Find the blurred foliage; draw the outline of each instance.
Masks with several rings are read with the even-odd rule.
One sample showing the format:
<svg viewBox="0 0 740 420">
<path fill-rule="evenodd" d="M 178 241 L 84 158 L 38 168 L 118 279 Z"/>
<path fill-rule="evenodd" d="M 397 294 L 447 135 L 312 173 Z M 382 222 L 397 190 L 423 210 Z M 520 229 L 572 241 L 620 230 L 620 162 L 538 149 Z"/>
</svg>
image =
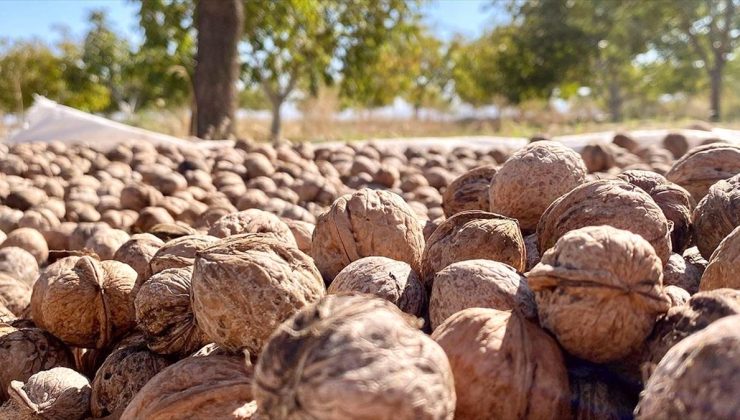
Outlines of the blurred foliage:
<svg viewBox="0 0 740 420">
<path fill-rule="evenodd" d="M 740 0 L 504 0 L 506 19 L 500 19 L 475 40 L 458 36 L 443 41 L 421 23 L 422 0 L 244 0 L 245 28 L 240 46 L 241 76 L 238 82 L 240 107 L 271 110 L 275 116 L 287 99 L 309 105 L 322 90 L 331 92 L 333 108 L 366 108 L 388 105 L 400 97 L 416 108 L 442 109 L 461 102 L 477 106 L 494 105 L 519 119 L 535 113 L 549 113 L 553 100 L 566 100 L 577 119 L 618 120 L 703 112 L 708 116 L 740 117 Z M 85 34 L 77 40 L 68 36 L 52 46 L 33 40 L 0 40 L 0 111 L 21 112 L 31 104 L 34 92 L 86 111 L 108 113 L 122 112 L 128 120 L 139 111 L 182 109 L 191 105 L 196 36 L 194 0 L 129 0 L 137 4 L 142 43 L 133 45 L 116 31 L 102 12 L 91 12 Z"/>
</svg>

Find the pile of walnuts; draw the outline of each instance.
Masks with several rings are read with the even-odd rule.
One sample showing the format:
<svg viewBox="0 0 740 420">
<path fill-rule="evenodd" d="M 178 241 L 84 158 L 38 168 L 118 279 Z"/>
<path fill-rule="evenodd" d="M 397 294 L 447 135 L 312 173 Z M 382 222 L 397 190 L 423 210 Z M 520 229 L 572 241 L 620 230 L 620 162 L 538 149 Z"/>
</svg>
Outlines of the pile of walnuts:
<svg viewBox="0 0 740 420">
<path fill-rule="evenodd" d="M 238 141 L 234 147 L 207 148 L 127 142 L 105 151 L 82 145 L 58 143 L 0 144 L 0 418 L 85 418 L 385 419 L 738 418 L 740 412 L 740 146 L 724 142 L 703 142 L 674 133 L 649 146 L 620 133 L 611 143 L 590 144 L 577 152 L 558 142 L 539 139 L 518 150 L 379 145 L 372 143 L 323 146 L 307 143 Z"/>
</svg>

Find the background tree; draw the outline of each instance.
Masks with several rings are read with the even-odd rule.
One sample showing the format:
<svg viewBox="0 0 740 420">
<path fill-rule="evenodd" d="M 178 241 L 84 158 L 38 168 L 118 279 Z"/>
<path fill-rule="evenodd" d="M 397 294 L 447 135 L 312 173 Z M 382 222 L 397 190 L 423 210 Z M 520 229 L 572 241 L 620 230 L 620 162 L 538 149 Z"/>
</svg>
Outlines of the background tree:
<svg viewBox="0 0 740 420">
<path fill-rule="evenodd" d="M 415 3 L 402 0 L 358 0 L 351 2 L 339 0 L 285 0 L 277 2 L 269 0 L 251 0 L 245 2 L 245 19 L 243 65 L 246 80 L 261 85 L 272 106 L 271 137 L 279 138 L 281 125 L 280 114 L 281 107 L 298 85 L 310 93 L 315 93 L 321 83 L 331 84 L 341 76 L 355 81 L 377 58 L 381 47 L 415 12 Z"/>
<path fill-rule="evenodd" d="M 237 100 L 236 95 L 236 83 L 239 71 L 237 57 L 237 46 L 241 35 L 244 19 L 242 0 L 197 0 L 196 23 L 198 31 L 197 53 L 194 82 L 197 112 L 196 116 L 197 120 L 196 135 L 201 138 L 215 138 L 220 139 L 232 137 L 234 129 L 234 114 Z"/>
<path fill-rule="evenodd" d="M 710 86 L 710 120 L 719 121 L 721 117 L 721 99 L 724 75 L 727 63 L 738 45 L 740 36 L 740 0 L 678 0 L 664 5 L 666 18 L 662 19 L 663 32 L 657 39 L 655 44 L 660 51 L 670 56 L 677 51 L 685 51 L 687 46 L 691 50 L 698 65 L 706 71 Z"/>
</svg>

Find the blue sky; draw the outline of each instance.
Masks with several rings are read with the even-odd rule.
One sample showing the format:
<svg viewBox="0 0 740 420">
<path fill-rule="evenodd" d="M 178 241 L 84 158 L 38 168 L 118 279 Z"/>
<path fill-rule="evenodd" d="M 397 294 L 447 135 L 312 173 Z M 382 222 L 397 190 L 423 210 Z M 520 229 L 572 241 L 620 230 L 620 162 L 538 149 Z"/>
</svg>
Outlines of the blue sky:
<svg viewBox="0 0 740 420">
<path fill-rule="evenodd" d="M 106 10 L 117 31 L 126 35 L 135 43 L 139 38 L 136 15 L 137 2 L 129 0 L 0 0 L 0 38 L 22 39 L 37 38 L 51 43 L 59 39 L 59 28 L 67 27 L 73 36 L 80 37 L 85 31 L 87 26 L 86 21 L 91 10 L 100 9 Z M 457 33 L 470 37 L 475 37 L 493 24 L 496 12 L 490 6 L 494 0 L 433 0 L 424 5 L 425 23 L 440 37 L 446 39 Z"/>
</svg>

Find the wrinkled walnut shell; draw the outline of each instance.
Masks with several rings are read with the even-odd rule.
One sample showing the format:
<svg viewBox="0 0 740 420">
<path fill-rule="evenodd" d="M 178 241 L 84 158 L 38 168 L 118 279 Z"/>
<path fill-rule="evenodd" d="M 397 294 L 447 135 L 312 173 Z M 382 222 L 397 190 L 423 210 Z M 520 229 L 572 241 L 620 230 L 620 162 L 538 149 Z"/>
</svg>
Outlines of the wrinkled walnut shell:
<svg viewBox="0 0 740 420">
<path fill-rule="evenodd" d="M 584 182 L 587 171 L 583 161 L 578 153 L 560 143 L 549 141 L 540 141 L 526 146 L 518 151 L 503 164 L 492 181 L 490 187 L 490 211 L 499 214 L 517 219 L 523 231 L 530 232 L 535 230 L 542 214 L 553 201 Z"/>
<path fill-rule="evenodd" d="M 646 384 L 635 413 L 637 419 L 706 419 L 710 418 L 723 419 L 735 418 L 740 410 L 740 382 L 736 381 L 740 373 L 740 315 L 734 315 L 717 321 L 703 330 L 693 334 L 681 341 L 670 349 L 663 358 Z"/>
<path fill-rule="evenodd" d="M 517 313 L 484 308 L 469 308 L 454 314 L 435 330 L 431 337 L 445 350 L 454 374 L 457 399 L 454 419 L 465 420 L 475 420 L 485 418 L 518 419 L 528 418 L 555 419 L 570 418 L 570 393 L 567 373 L 562 354 L 556 342 L 543 330 Z"/>
<path fill-rule="evenodd" d="M 650 332 L 658 315 L 668 310 L 669 303 L 662 290 L 662 264 L 650 244 L 637 234 L 607 226 L 591 226 L 568 232 L 550 249 L 543 255 L 542 260 L 528 275 L 529 286 L 534 291 L 541 325 L 551 331 L 565 349 L 575 356 L 598 363 L 614 361 L 626 356 L 639 347 Z"/>
<path fill-rule="evenodd" d="M 136 420 L 141 419 L 162 420 L 175 418 L 210 419 L 251 419 L 256 409 L 253 402 L 252 392 L 253 370 L 245 366 L 244 357 L 212 354 L 204 357 L 192 357 L 186 358 L 162 370 L 144 385 L 129 404 L 121 416 L 121 420 Z"/>
<path fill-rule="evenodd" d="M 505 263 L 520 271 L 524 271 L 526 264 L 526 251 L 523 237 L 516 220 L 496 214 L 479 211 L 466 211 L 457 214 L 446 220 L 437 228 L 429 239 L 424 250 L 421 273 L 422 279 L 427 289 L 431 290 L 434 277 L 440 270 L 453 263 L 466 260 L 479 259 L 487 259 Z"/>
<path fill-rule="evenodd" d="M 328 211 L 319 216 L 313 237 L 311 254 L 327 284 L 345 267 L 351 262 L 367 256 L 382 256 L 408 263 L 414 271 L 419 272 L 424 244 L 422 226 L 409 206 L 396 194 L 385 191 L 363 189 L 353 194 L 342 196 L 336 200 Z"/>
<path fill-rule="evenodd" d="M 451 182 L 444 191 L 442 205 L 443 210 L 446 217 L 450 217 L 457 213 L 468 210 L 475 210 L 488 211 L 490 206 L 489 201 L 489 189 L 491 182 L 497 172 L 497 167 L 493 165 L 486 165 L 471 170 L 458 177 Z"/>
<path fill-rule="evenodd" d="M 554 246 L 557 240 L 567 232 L 587 226 L 608 225 L 618 229 L 623 229 L 641 236 L 651 244 L 661 261 L 665 264 L 669 259 L 672 247 L 670 237 L 672 223 L 667 220 L 660 208 L 644 190 L 620 180 L 600 180 L 590 182 L 580 186 L 555 201 L 543 214 L 537 229 L 538 241 L 538 248 L 541 254 Z"/>
<path fill-rule="evenodd" d="M 426 300 L 426 293 L 418 276 L 407 263 L 390 259 L 385 257 L 366 257 L 353 262 L 343 269 L 334 279 L 328 289 L 328 293 L 335 294 L 343 292 L 351 292 L 371 294 L 387 300 L 399 307 L 402 311 L 413 315 L 420 316 Z"/>
<path fill-rule="evenodd" d="M 311 259 L 296 248 L 263 234 L 245 234 L 228 237 L 197 253 L 192 279 L 191 291 L 192 309 L 199 326 L 210 340 L 231 350 L 247 349 L 253 357 L 258 355 L 265 341 L 279 324 L 301 308 L 319 299 L 325 292 L 323 281 Z"/>
<path fill-rule="evenodd" d="M 709 259 L 719 244 L 735 227 L 740 226 L 740 174 L 726 180 L 719 181 L 710 188 L 707 194 L 697 205 L 693 215 L 694 219 L 695 241 L 698 248 L 704 258 Z"/>
<path fill-rule="evenodd" d="M 400 420 L 421 419 L 453 419 L 455 407 L 455 393 L 452 373 L 443 350 L 432 340 L 412 325 L 409 318 L 391 303 L 379 298 L 371 298 L 366 295 L 328 295 L 317 303 L 301 310 L 277 329 L 268 342 L 255 368 L 254 396 L 261 413 L 268 418 L 292 419 L 319 418 L 327 420 L 392 418 Z"/>
<path fill-rule="evenodd" d="M 529 319 L 536 319 L 537 315 L 534 295 L 528 286 L 525 278 L 518 273 L 513 267 L 496 261 L 486 260 L 468 260 L 451 264 L 436 274 L 432 289 L 429 307 L 429 312 L 432 330 L 436 328 L 452 315 L 464 309 L 475 307 L 503 310 L 516 310 Z"/>
<path fill-rule="evenodd" d="M 677 184 L 689 191 L 697 203 L 706 195 L 710 187 L 720 180 L 726 179 L 740 173 L 740 146 L 726 143 L 714 143 L 692 148 L 683 157 L 676 161 L 666 175 L 668 180 Z"/>
<path fill-rule="evenodd" d="M 740 225 L 731 232 L 726 238 L 722 240 L 712 255 L 709 264 L 701 277 L 700 290 L 711 290 L 721 288 L 729 288 L 740 289 Z"/>
</svg>

